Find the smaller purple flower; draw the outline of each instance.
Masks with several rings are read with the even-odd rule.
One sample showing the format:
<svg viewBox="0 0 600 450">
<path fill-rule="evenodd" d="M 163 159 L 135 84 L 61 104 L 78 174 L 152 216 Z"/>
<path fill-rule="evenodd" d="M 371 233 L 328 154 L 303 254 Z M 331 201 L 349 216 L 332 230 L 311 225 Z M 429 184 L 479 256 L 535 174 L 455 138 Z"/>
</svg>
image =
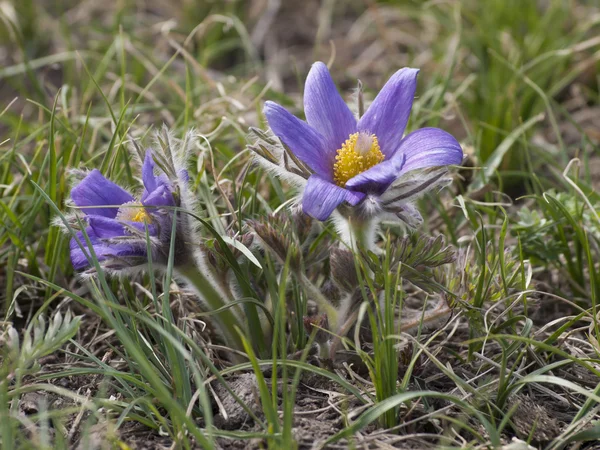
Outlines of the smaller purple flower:
<svg viewBox="0 0 600 450">
<path fill-rule="evenodd" d="M 418 69 L 402 68 L 390 78 L 363 116 L 357 120 L 340 95 L 324 63 L 317 62 L 312 67 L 305 83 L 304 106 L 306 122 L 299 119 L 274 102 L 265 102 L 264 112 L 272 131 L 306 167 L 309 174 L 301 201 L 304 212 L 319 220 L 326 220 L 341 204 L 361 208 L 363 214 L 372 215 L 382 212 L 392 212 L 404 219 L 417 213 L 408 202 L 417 193 L 422 193 L 441 179 L 440 174 L 404 184 L 404 190 L 397 195 L 389 188 L 400 178 L 416 170 L 460 164 L 464 155 L 459 144 L 449 133 L 437 128 L 424 128 L 403 136 L 409 118 L 416 89 Z M 302 176 L 303 170 L 294 169 L 293 173 Z"/>
<path fill-rule="evenodd" d="M 109 263 L 106 268 L 123 268 L 135 266 L 147 261 L 148 235 L 153 249 L 153 261 L 160 264 L 166 256 L 162 244 L 166 244 L 167 256 L 172 226 L 172 212 L 169 207 L 178 206 L 178 198 L 174 193 L 173 184 L 163 172 L 157 174 L 151 150 L 147 149 L 142 168 L 142 177 L 144 188 L 141 198 L 137 200 L 132 194 L 107 179 L 97 170 L 92 170 L 71 192 L 72 202 L 84 212 L 83 220 L 87 223 L 86 232 L 99 262 Z M 91 266 L 84 234 L 80 231 L 71 239 L 70 248 L 71 260 L 76 271 Z"/>
</svg>

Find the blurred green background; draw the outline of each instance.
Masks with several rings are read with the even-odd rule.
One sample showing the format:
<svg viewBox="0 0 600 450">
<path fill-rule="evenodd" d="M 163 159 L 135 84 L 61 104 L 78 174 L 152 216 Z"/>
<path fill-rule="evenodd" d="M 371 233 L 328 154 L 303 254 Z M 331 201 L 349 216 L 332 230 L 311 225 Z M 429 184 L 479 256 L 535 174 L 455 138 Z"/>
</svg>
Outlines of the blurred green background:
<svg viewBox="0 0 600 450">
<path fill-rule="evenodd" d="M 563 143 L 556 127 L 567 127 L 566 144 L 588 148 L 588 138 L 598 139 L 598 123 L 581 110 L 598 103 L 599 15 L 598 2 L 567 0 L 487 0 L 438 1 L 310 0 L 300 2 L 276 0 L 222 1 L 41 1 L 0 2 L 0 68 L 0 97 L 5 104 L 17 95 L 22 103 L 27 97 L 49 106 L 59 86 L 78 86 L 84 60 L 99 80 L 111 74 L 114 82 L 121 75 L 113 63 L 117 62 L 126 73 L 130 99 L 137 85 L 141 90 L 159 72 L 185 41 L 184 50 L 168 67 L 168 80 L 184 89 L 187 75 L 190 83 L 202 84 L 204 79 L 239 77 L 241 83 L 255 76 L 276 91 L 300 92 L 303 76 L 314 59 L 328 61 L 342 88 L 352 88 L 359 77 L 368 89 L 376 90 L 394 70 L 407 65 L 422 68 L 419 92 L 424 113 L 419 120 L 431 125 L 443 125 L 473 147 L 480 163 L 486 162 L 510 133 L 542 112 L 547 114 L 533 127 L 549 145 L 541 158 L 568 160 L 558 147 Z M 526 163 L 522 146 L 518 141 L 504 154 L 499 168 L 519 172 Z M 171 112 L 181 111 L 181 99 L 166 91 L 152 89 L 152 94 Z M 13 105 L 11 113 L 2 116 L 3 126 L 20 116 L 20 109 Z"/>
</svg>

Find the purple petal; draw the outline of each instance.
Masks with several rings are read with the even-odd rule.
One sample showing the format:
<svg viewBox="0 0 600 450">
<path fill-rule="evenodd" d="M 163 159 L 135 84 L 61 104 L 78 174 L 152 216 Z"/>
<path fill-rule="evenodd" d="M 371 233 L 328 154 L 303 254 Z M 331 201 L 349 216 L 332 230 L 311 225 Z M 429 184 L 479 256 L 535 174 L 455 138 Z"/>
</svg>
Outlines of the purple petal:
<svg viewBox="0 0 600 450">
<path fill-rule="evenodd" d="M 143 234 L 145 235 L 146 231 L 147 226 L 149 236 L 157 236 L 157 227 L 154 223 L 150 223 L 126 221 L 122 223 L 134 228 L 135 228 Z M 129 230 L 125 229 L 125 234 L 130 236 Z M 172 222 L 167 225 L 171 226 Z"/>
<path fill-rule="evenodd" d="M 378 164 L 350 179 L 346 184 L 346 189 L 368 193 L 374 193 L 380 195 L 397 179 L 400 174 L 405 161 L 405 156 L 402 154 L 398 154 L 393 157 Z"/>
<path fill-rule="evenodd" d="M 316 219 L 322 221 L 326 220 L 331 214 L 335 208 L 345 201 L 354 206 L 364 198 L 365 194 L 358 192 L 352 192 L 336 185 L 324 179 L 317 175 L 312 175 L 308 180 L 303 196 L 302 204 L 304 212 Z"/>
<path fill-rule="evenodd" d="M 158 187 L 158 188 L 152 192 L 145 192 L 142 198 L 142 203 L 147 206 L 175 206 L 175 202 L 172 194 L 170 189 L 165 185 Z"/>
<path fill-rule="evenodd" d="M 405 68 L 398 71 L 389 79 L 358 123 L 358 130 L 374 134 L 377 136 L 382 153 L 388 158 L 392 156 L 401 140 L 409 118 L 416 90 L 418 69 Z"/>
<path fill-rule="evenodd" d="M 77 206 L 82 207 L 112 205 L 119 205 L 135 200 L 130 194 L 119 186 L 105 178 L 98 170 L 94 169 L 76 186 L 71 190 L 71 197 Z M 118 211 L 118 207 L 108 208 L 103 206 L 98 208 L 82 208 L 84 213 L 104 216 L 110 218 L 115 218 Z"/>
<path fill-rule="evenodd" d="M 130 236 L 131 234 L 129 230 L 124 225 L 135 228 L 145 234 L 146 226 L 144 222 L 121 221 L 100 216 L 92 216 L 87 217 L 88 222 L 94 236 L 104 239 L 108 239 L 117 237 Z M 152 223 L 148 223 L 148 233 L 152 236 L 156 235 L 156 226 Z"/>
<path fill-rule="evenodd" d="M 152 157 L 151 151 L 147 150 L 142 170 L 142 175 L 143 183 L 145 188 L 141 200 L 144 205 L 165 206 L 174 206 L 174 200 L 171 194 L 170 183 L 167 176 L 163 173 L 158 176 L 154 174 L 155 163 Z"/>
<path fill-rule="evenodd" d="M 102 216 L 94 215 L 89 215 L 87 218 L 90 227 L 94 235 L 100 238 L 112 238 L 125 235 L 125 231 L 123 225 L 119 221 Z"/>
<path fill-rule="evenodd" d="M 452 135 L 438 128 L 422 128 L 411 133 L 402 140 L 396 153 L 405 155 L 406 161 L 401 171 L 403 173 L 422 168 L 440 166 L 453 165 L 457 165 L 461 163 L 463 158 L 463 153 L 460 145 Z"/>
<path fill-rule="evenodd" d="M 270 101 L 266 101 L 264 108 L 264 113 L 271 128 L 274 134 L 280 138 L 284 144 L 288 146 L 292 152 L 318 174 L 325 178 L 332 179 L 333 161 L 335 154 L 335 149 L 333 155 L 327 155 L 324 138 L 316 131 L 305 122 L 297 118 L 279 105 Z"/>
<path fill-rule="evenodd" d="M 75 270 L 79 270 L 91 265 L 88 261 L 88 252 L 81 249 L 76 239 L 72 238 L 70 242 L 70 253 L 72 265 L 73 265 Z M 92 246 L 94 246 L 94 251 L 96 251 L 96 245 L 99 245 L 100 243 L 99 239 L 94 236 L 92 231 L 88 227 L 88 235 L 90 239 Z M 79 241 L 85 249 L 87 247 L 85 238 L 84 238 L 82 233 L 78 231 L 77 236 Z"/>
<path fill-rule="evenodd" d="M 90 226 L 86 231 L 87 233 L 98 261 L 102 261 L 108 258 L 113 257 L 140 256 L 145 254 L 145 251 L 141 248 L 126 244 L 114 244 L 108 245 L 95 235 L 93 230 Z M 75 238 L 71 239 L 70 246 L 70 253 L 72 264 L 77 271 L 91 265 L 87 258 L 91 258 L 87 244 L 82 232 L 78 232 L 77 237 L 83 246 L 85 251 L 81 249 Z"/>
<path fill-rule="evenodd" d="M 316 62 L 312 67 L 306 79 L 304 95 L 304 109 L 308 124 L 320 133 L 325 138 L 327 154 L 335 156 L 336 152 L 350 135 L 356 132 L 357 128 L 356 118 L 340 95 L 331 77 L 326 65 L 321 62 Z"/>
<path fill-rule="evenodd" d="M 190 179 L 188 171 L 185 169 L 181 169 L 178 171 L 178 175 L 179 179 L 185 183 L 189 182 L 189 178 Z"/>
<path fill-rule="evenodd" d="M 153 159 L 151 150 L 147 150 L 145 156 L 144 162 L 142 168 L 142 179 L 145 189 L 149 192 L 156 190 L 158 186 L 157 178 L 154 173 L 155 163 Z"/>
</svg>

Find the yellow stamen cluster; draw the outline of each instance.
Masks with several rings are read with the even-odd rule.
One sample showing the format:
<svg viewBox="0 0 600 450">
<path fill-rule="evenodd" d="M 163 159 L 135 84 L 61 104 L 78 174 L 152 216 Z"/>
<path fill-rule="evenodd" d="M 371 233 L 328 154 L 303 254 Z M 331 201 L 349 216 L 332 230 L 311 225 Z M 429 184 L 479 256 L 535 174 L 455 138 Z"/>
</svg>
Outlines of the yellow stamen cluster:
<svg viewBox="0 0 600 450">
<path fill-rule="evenodd" d="M 341 148 L 337 150 L 334 167 L 334 181 L 339 186 L 344 187 L 347 181 L 357 175 L 380 163 L 384 160 L 384 156 L 380 149 L 376 135 L 369 135 L 362 133 L 354 133 L 345 141 Z"/>
<path fill-rule="evenodd" d="M 117 219 L 121 221 L 125 221 L 142 223 L 151 221 L 151 218 L 142 205 L 134 201 L 123 204 L 119 210 L 117 215 Z"/>
<path fill-rule="evenodd" d="M 146 209 L 140 208 L 140 210 L 135 214 L 131 220 L 134 222 L 144 222 L 148 221 L 149 217 L 145 210 Z"/>
</svg>

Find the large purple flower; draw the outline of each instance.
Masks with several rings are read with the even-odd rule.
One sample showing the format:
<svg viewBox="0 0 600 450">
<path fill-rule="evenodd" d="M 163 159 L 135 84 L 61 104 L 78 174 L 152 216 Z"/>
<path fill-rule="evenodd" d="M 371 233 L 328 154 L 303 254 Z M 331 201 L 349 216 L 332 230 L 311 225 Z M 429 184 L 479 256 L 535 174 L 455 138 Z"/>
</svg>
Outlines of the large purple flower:
<svg viewBox="0 0 600 450">
<path fill-rule="evenodd" d="M 161 232 L 170 235 L 169 214 L 164 208 L 176 205 L 171 183 L 164 173 L 155 174 L 155 165 L 151 151 L 147 150 L 142 169 L 142 176 L 144 190 L 140 200 L 136 200 L 132 194 L 107 179 L 97 170 L 91 171 L 71 192 L 71 197 L 76 206 L 80 207 L 87 225 L 86 231 L 98 260 L 132 261 L 145 260 L 147 255 L 146 229 L 151 238 L 161 241 Z M 73 267 L 78 270 L 91 266 L 85 240 L 82 232 L 77 232 L 77 238 L 71 239 L 70 251 Z"/>
<path fill-rule="evenodd" d="M 305 85 L 304 108 L 307 121 L 302 121 L 274 102 L 266 102 L 264 111 L 271 130 L 311 171 L 307 181 L 302 200 L 303 211 L 319 220 L 326 220 L 343 201 L 352 206 L 360 205 L 366 198 L 380 199 L 392 184 L 403 175 L 418 169 L 460 164 L 463 157 L 462 149 L 456 139 L 443 130 L 435 128 L 423 128 L 403 136 L 409 118 L 416 89 L 418 69 L 402 68 L 390 78 L 363 116 L 357 119 L 340 96 L 326 66 L 319 61 L 312 66 Z M 385 201 L 392 203 L 398 200 L 397 196 L 389 195 Z M 426 179 L 423 189 L 435 182 Z M 411 213 L 409 204 L 405 211 Z"/>
</svg>

